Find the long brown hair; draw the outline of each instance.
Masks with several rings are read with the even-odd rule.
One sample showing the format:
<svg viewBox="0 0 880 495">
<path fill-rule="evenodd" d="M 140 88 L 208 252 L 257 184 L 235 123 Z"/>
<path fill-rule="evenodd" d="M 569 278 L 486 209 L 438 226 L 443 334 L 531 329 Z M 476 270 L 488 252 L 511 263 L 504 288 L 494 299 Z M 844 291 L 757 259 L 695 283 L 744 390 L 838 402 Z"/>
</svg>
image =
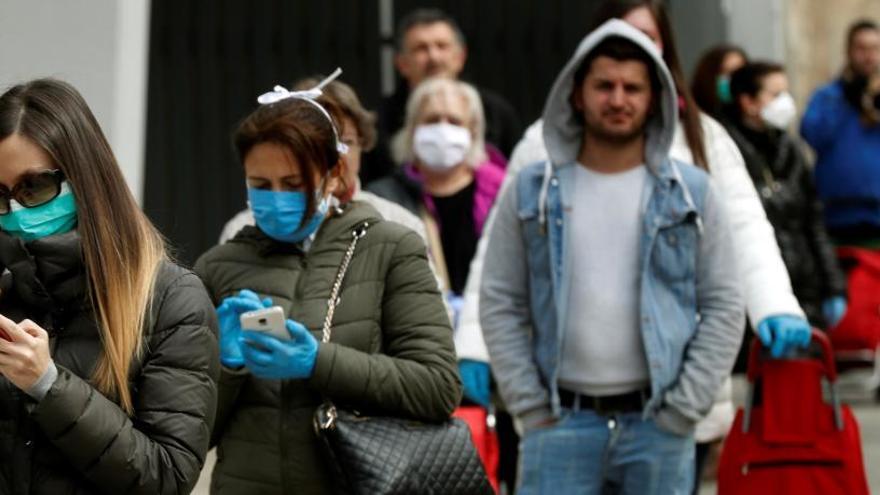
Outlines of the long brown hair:
<svg viewBox="0 0 880 495">
<path fill-rule="evenodd" d="M 338 166 L 341 162 L 341 155 L 337 149 L 334 128 L 341 132 L 340 119 L 342 112 L 330 98 L 321 96 L 316 103 L 321 105 L 331 117 L 332 123 L 314 104 L 299 98 L 288 98 L 271 104 L 261 105 L 240 123 L 233 136 L 233 144 L 242 165 L 249 151 L 258 144 L 267 142 L 277 144 L 287 149 L 305 169 L 302 173 L 307 198 L 313 198 L 318 187 L 314 179 L 313 172 L 317 171 L 320 177 L 325 177 L 332 171 L 346 187 L 344 175 Z M 309 201 L 306 213 L 303 218 L 304 222 L 312 216 L 315 210 L 314 201 Z"/>
<path fill-rule="evenodd" d="M 670 20 L 666 10 L 661 0 L 606 0 L 597 10 L 591 27 L 591 31 L 607 21 L 614 18 L 621 19 L 637 8 L 644 7 L 648 8 L 658 26 L 663 46 L 663 58 L 673 78 L 678 96 L 684 100 L 684 108 L 680 113 L 687 143 L 691 151 L 695 164 L 708 170 L 708 163 L 699 109 L 694 100 L 687 86 L 678 53 Z"/>
<path fill-rule="evenodd" d="M 92 377 L 95 387 L 103 394 L 116 400 L 129 415 L 134 411 L 128 377 L 132 363 L 143 351 L 143 329 L 157 273 L 163 261 L 167 259 L 164 240 L 138 206 L 129 189 L 107 141 L 98 123 L 80 94 L 69 84 L 55 79 L 39 79 L 12 87 L 0 97 L 0 141 L 14 134 L 28 138 L 46 151 L 66 177 L 74 194 L 77 207 L 78 227 L 89 288 L 88 292 L 98 320 L 103 351 Z"/>
<path fill-rule="evenodd" d="M 748 57 L 744 50 L 734 45 L 723 44 L 714 47 L 704 53 L 698 62 L 695 69 L 691 84 L 691 90 L 695 101 L 703 111 L 716 118 L 722 114 L 724 103 L 720 101 L 718 94 L 718 78 L 720 74 L 725 60 L 729 54 L 734 53 L 739 54 L 743 60 L 748 61 Z"/>
</svg>

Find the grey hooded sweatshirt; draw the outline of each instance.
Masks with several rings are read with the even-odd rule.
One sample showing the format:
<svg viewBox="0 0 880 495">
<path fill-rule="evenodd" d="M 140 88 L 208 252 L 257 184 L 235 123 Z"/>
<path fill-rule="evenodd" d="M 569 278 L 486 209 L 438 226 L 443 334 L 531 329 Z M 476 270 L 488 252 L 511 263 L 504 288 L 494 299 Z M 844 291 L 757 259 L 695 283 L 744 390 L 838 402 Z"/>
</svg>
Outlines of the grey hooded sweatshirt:
<svg viewBox="0 0 880 495">
<path fill-rule="evenodd" d="M 641 262 L 640 297 L 642 334 L 651 373 L 651 399 L 644 412 L 646 417 L 655 416 L 660 427 L 679 434 L 690 434 L 694 425 L 712 406 L 715 393 L 733 365 L 744 326 L 743 301 L 726 217 L 707 175 L 692 166 L 670 160 L 669 154 L 677 119 L 677 97 L 671 77 L 657 49 L 646 35 L 621 20 L 610 20 L 585 38 L 555 81 L 543 111 L 544 137 L 550 161 L 527 167 L 502 194 L 490 231 L 480 296 L 480 318 L 495 377 L 509 410 L 529 428 L 560 414 L 557 385 L 562 337 L 567 322 L 568 278 L 566 257 L 578 254 L 565 252 L 565 225 L 572 220 L 573 174 L 585 131 L 570 104 L 576 70 L 591 51 L 607 37 L 622 37 L 635 43 L 652 57 L 660 84 L 659 107 L 646 126 L 645 163 L 650 173 L 645 196 L 646 217 L 644 239 L 652 239 L 652 247 Z M 696 235 L 692 254 L 693 272 L 672 283 L 663 280 L 664 255 L 685 252 L 667 247 L 680 242 L 673 233 L 678 229 L 656 230 L 675 215 L 657 204 L 674 205 L 697 212 Z M 537 197 L 537 229 L 524 205 L 535 198 L 519 198 L 536 177 L 542 182 Z M 535 243 L 549 245 L 546 252 L 561 253 L 561 271 L 547 260 L 535 258 Z M 541 277 L 534 270 L 553 270 L 549 294 L 536 294 L 534 285 Z M 658 191 L 669 200 L 665 204 L 652 201 Z M 549 203 L 556 191 L 561 213 Z M 679 289 L 690 296 L 668 298 Z M 545 239 L 538 237 L 554 230 L 559 234 Z M 703 184 L 692 192 L 688 184 Z"/>
</svg>

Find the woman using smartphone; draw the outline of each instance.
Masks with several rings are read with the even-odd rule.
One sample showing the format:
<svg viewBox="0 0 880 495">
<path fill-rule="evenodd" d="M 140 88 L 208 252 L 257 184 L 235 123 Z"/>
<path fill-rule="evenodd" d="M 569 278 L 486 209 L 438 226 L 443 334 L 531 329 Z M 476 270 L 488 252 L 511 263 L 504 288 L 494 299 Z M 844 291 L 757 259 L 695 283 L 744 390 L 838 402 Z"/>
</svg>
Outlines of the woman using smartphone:
<svg viewBox="0 0 880 495">
<path fill-rule="evenodd" d="M 318 96 L 326 81 L 311 91 L 289 93 L 281 87 L 259 98 L 263 104 L 243 120 L 234 134 L 234 143 L 246 175 L 249 201 L 257 225 L 243 228 L 233 239 L 209 250 L 195 265 L 218 307 L 221 331 L 221 375 L 218 414 L 213 437 L 218 446 L 218 458 L 212 479 L 211 493 L 329 493 L 332 485 L 331 469 L 322 462 L 313 423 L 314 412 L 324 398 L 359 412 L 429 420 L 446 420 L 462 395 L 450 324 L 421 236 L 399 224 L 384 220 L 370 205 L 356 201 L 339 205 L 333 196 L 344 184 L 347 151 L 337 132 L 341 114 L 331 100 Z M 241 313 L 278 305 L 285 312 L 288 338 L 283 339 L 241 328 Z M 321 331 L 328 314 L 330 295 L 339 272 L 344 274 L 332 321 L 332 339 L 323 344 Z M 351 252 L 350 265 L 342 262 Z"/>
<path fill-rule="evenodd" d="M 216 318 L 199 278 L 169 261 L 160 235 L 137 206 L 103 134 L 86 103 L 72 86 L 57 80 L 43 79 L 16 86 L 0 96 L 0 297 L 0 493 L 190 493 L 205 459 L 216 402 L 218 372 Z"/>
</svg>

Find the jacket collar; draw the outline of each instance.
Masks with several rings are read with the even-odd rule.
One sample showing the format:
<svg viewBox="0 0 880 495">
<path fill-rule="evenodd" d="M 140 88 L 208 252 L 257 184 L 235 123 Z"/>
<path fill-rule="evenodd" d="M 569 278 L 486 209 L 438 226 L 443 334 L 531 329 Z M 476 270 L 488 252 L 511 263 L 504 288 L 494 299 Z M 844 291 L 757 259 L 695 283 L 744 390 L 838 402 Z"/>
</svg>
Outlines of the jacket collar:
<svg viewBox="0 0 880 495">
<path fill-rule="evenodd" d="M 20 239 L 0 231 L 0 264 L 5 270 L 0 281 L 0 297 L 5 297 L 7 291 L 11 291 L 18 295 L 25 304 L 37 308 L 56 310 L 78 304 L 82 305 L 87 304 L 87 278 L 82 253 L 81 238 L 75 230 L 67 233 L 36 240 L 26 243 Z"/>
<path fill-rule="evenodd" d="M 683 205 L 680 209 L 696 212 L 695 204 L 677 166 L 670 158 L 658 162 L 657 167 L 647 167 L 650 175 L 653 179 L 646 183 L 646 190 L 643 194 L 643 211 L 647 205 L 651 195 L 657 190 L 667 199 L 674 190 L 680 192 Z M 554 175 L 558 177 L 561 192 L 560 201 L 565 208 L 571 208 L 574 193 L 573 188 L 573 175 L 575 168 L 581 166 L 577 162 L 572 162 L 553 168 L 550 162 L 545 162 L 545 166 L 539 198 L 539 214 L 541 225 L 546 224 L 546 205 L 549 187 Z"/>
</svg>

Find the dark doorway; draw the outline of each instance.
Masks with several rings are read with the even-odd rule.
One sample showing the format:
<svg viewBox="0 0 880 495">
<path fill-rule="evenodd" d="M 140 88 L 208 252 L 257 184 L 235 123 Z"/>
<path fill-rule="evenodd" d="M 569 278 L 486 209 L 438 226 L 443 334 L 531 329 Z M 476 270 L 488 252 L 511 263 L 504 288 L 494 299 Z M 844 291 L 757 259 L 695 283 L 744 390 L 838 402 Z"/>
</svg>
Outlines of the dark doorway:
<svg viewBox="0 0 880 495">
<path fill-rule="evenodd" d="M 153 0 L 151 10 L 145 193 L 145 210 L 170 240 L 180 261 L 188 263 L 216 243 L 223 224 L 245 206 L 244 177 L 231 148 L 230 135 L 237 122 L 254 108 L 256 96 L 280 83 L 286 85 L 304 76 L 327 73 L 339 66 L 345 71 L 341 79 L 353 86 L 368 107 L 376 108 L 382 96 L 382 48 L 393 44 L 393 38 L 380 34 L 380 6 L 391 6 L 392 24 L 416 7 L 433 6 L 442 8 L 459 21 L 467 38 L 469 55 L 463 78 L 505 96 L 515 107 L 526 125 L 538 117 L 554 78 L 581 39 L 599 0 L 360 0 L 254 0 L 246 2 L 234 0 Z M 678 41 L 682 46 L 688 43 L 688 33 L 678 32 Z"/>
</svg>

